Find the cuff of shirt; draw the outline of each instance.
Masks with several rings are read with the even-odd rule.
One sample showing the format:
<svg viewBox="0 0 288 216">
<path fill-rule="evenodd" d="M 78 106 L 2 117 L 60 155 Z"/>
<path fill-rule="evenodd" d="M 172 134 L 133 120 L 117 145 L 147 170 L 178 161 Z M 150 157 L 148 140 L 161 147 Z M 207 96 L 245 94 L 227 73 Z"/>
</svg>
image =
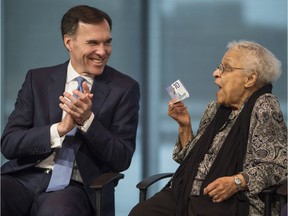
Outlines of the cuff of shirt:
<svg viewBox="0 0 288 216">
<path fill-rule="evenodd" d="M 63 141 L 65 137 L 65 136 L 60 137 L 58 133 L 57 126 L 60 123 L 55 123 L 57 124 L 53 124 L 50 128 L 50 136 L 51 144 L 51 148 L 61 148 L 62 146 Z"/>
<path fill-rule="evenodd" d="M 78 125 L 78 128 L 84 133 L 86 133 L 91 125 L 93 120 L 94 120 L 95 115 L 94 114 L 93 112 L 90 117 L 85 121 L 83 125 Z"/>
<path fill-rule="evenodd" d="M 244 178 L 246 184 L 246 188 L 249 188 L 250 184 L 249 178 L 248 174 L 244 172 L 240 172 L 240 175 L 241 173 Z"/>
</svg>

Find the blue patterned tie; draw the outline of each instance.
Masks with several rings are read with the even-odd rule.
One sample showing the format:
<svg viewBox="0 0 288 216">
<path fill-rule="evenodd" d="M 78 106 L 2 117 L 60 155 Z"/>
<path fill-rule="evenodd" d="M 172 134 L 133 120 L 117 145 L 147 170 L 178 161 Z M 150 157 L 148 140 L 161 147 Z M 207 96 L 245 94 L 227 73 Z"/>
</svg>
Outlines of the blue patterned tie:
<svg viewBox="0 0 288 216">
<path fill-rule="evenodd" d="M 78 127 L 74 127 L 66 136 L 66 137 L 62 145 L 62 148 L 60 148 L 56 155 L 56 159 L 51 178 L 47 190 L 46 188 L 46 192 L 49 192 L 58 190 L 63 189 L 69 184 L 72 172 L 74 162 L 75 158 L 75 153 L 76 145 L 68 141 L 72 141 Z M 77 89 L 82 92 L 83 92 L 82 85 L 82 83 L 86 80 L 82 77 L 80 76 L 76 78 L 78 83 L 78 85 Z"/>
</svg>

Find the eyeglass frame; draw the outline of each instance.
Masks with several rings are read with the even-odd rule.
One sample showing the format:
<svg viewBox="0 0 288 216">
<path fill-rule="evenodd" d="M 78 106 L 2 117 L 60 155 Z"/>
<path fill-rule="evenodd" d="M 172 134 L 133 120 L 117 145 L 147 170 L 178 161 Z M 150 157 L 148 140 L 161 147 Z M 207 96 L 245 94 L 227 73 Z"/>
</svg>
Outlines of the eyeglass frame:
<svg viewBox="0 0 288 216">
<path fill-rule="evenodd" d="M 221 63 L 215 68 L 218 69 L 221 73 L 222 74 L 226 72 L 232 72 L 232 71 L 237 69 L 240 70 L 245 70 L 245 68 L 231 67 L 232 66 L 225 67 L 224 64 Z"/>
</svg>

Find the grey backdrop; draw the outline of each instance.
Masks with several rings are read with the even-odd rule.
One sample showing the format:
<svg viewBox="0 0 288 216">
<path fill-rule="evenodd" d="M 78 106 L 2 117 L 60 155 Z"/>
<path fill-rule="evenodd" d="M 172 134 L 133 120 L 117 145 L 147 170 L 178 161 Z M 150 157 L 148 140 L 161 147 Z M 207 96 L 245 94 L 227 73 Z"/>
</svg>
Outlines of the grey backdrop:
<svg viewBox="0 0 288 216">
<path fill-rule="evenodd" d="M 89 4 L 100 8 L 109 13 L 113 21 L 113 53 L 109 64 L 139 81 L 142 91 L 139 129 L 137 139 L 137 148 L 130 169 L 124 172 L 126 178 L 120 182 L 116 190 L 116 206 L 117 216 L 127 215 L 130 209 L 138 202 L 138 192 L 135 187 L 138 181 L 144 177 L 160 171 L 174 171 L 178 165 L 171 158 L 174 143 L 177 136 L 177 125 L 167 117 L 167 103 L 169 99 L 165 89 L 170 84 L 180 78 L 190 93 L 190 98 L 185 101 L 191 112 L 194 130 L 196 130 L 203 111 L 207 103 L 215 98 L 216 87 L 211 73 L 219 63 L 226 49 L 227 41 L 243 39 L 253 40 L 262 44 L 272 51 L 283 63 L 283 73 L 280 80 L 275 84 L 274 92 L 279 99 L 287 120 L 287 0 L 119 0 L 115 1 L 99 0 L 1 0 L 1 119 L 1 132 L 13 108 L 17 93 L 21 86 L 27 71 L 31 68 L 48 66 L 61 63 L 67 60 L 68 56 L 62 42 L 59 25 L 62 15 L 71 7 L 78 4 Z M 2 157 L 2 164 L 6 160 Z M 153 190 L 159 189 L 160 185 Z"/>
</svg>

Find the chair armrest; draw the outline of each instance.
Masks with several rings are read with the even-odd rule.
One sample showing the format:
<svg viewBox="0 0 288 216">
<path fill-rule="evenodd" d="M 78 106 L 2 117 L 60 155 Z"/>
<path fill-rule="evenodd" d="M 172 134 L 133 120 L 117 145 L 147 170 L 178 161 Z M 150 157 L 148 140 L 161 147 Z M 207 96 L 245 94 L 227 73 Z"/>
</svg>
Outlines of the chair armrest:
<svg viewBox="0 0 288 216">
<path fill-rule="evenodd" d="M 286 181 L 277 189 L 276 193 L 279 197 L 280 203 L 280 213 L 282 209 L 286 207 L 285 206 L 287 203 L 287 181 Z"/>
<path fill-rule="evenodd" d="M 271 216 L 272 214 L 271 210 L 272 212 L 271 206 L 277 190 L 280 186 L 279 185 L 275 185 L 264 189 L 259 193 L 259 196 L 263 201 L 265 205 L 264 210 L 264 216 Z"/>
<path fill-rule="evenodd" d="M 114 187 L 116 187 L 119 181 L 119 180 L 124 178 L 124 174 L 120 173 L 110 172 L 109 173 L 105 173 L 99 176 L 94 180 L 90 186 L 90 188 L 95 189 L 96 193 L 96 205 L 95 214 L 96 216 L 100 216 L 101 214 L 101 201 L 102 191 L 103 187 L 109 184 L 110 183 L 114 183 Z"/>
<path fill-rule="evenodd" d="M 264 189 L 259 193 L 265 195 L 267 194 L 270 195 L 273 195 L 279 187 L 279 185 L 274 185 L 276 186 L 272 186 Z"/>
<path fill-rule="evenodd" d="M 148 177 L 143 180 L 136 185 L 136 186 L 140 191 L 139 202 L 146 200 L 147 190 L 149 186 L 160 180 L 164 178 L 167 178 L 173 176 L 174 173 L 163 173 L 159 174 L 156 174 Z"/>
<path fill-rule="evenodd" d="M 136 185 L 136 187 L 140 189 L 140 190 L 144 190 L 148 188 L 149 186 L 162 179 L 165 178 L 171 177 L 174 173 L 162 173 L 160 174 L 156 174 L 148 177 L 143 180 Z"/>
<path fill-rule="evenodd" d="M 281 196 L 286 197 L 287 195 L 287 182 L 284 183 L 277 189 L 276 194 L 277 194 Z"/>
<path fill-rule="evenodd" d="M 90 188 L 92 188 L 96 190 L 100 190 L 106 185 L 112 182 L 114 183 L 114 187 L 116 187 L 118 183 L 119 180 L 124 178 L 124 174 L 120 173 L 108 172 L 110 173 L 105 173 L 101 175 L 94 180 L 90 186 Z"/>
</svg>

